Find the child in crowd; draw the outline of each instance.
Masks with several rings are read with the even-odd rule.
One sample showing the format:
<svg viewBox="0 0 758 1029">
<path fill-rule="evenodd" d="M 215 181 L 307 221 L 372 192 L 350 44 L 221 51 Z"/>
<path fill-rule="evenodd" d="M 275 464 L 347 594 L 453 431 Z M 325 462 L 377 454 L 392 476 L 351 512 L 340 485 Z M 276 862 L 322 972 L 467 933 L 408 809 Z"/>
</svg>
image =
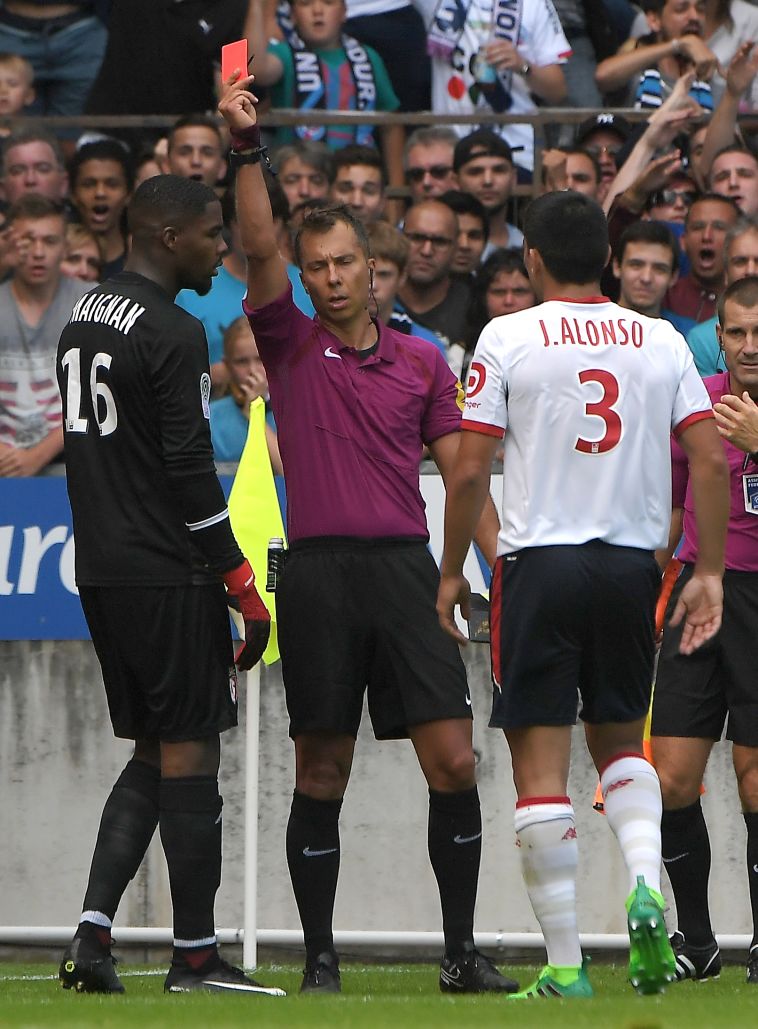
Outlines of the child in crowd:
<svg viewBox="0 0 758 1029">
<path fill-rule="evenodd" d="M 284 42 L 267 42 L 263 0 L 253 0 L 248 18 L 248 33 L 255 56 L 251 71 L 256 77 L 256 85 L 270 87 L 273 108 L 294 108 L 318 111 L 325 110 L 396 111 L 399 103 L 382 60 L 376 52 L 343 32 L 346 10 L 344 0 L 322 0 L 318 5 L 306 0 L 291 0 L 292 28 Z M 371 125 L 348 126 L 344 125 L 310 126 L 304 117 L 303 124 L 291 129 L 278 129 L 276 143 L 280 145 L 296 138 L 324 141 L 331 149 L 338 149 L 352 143 L 369 144 L 375 143 Z M 382 127 L 381 139 L 384 162 L 390 184 L 403 185 L 402 161 L 404 134 L 400 125 Z"/>
<path fill-rule="evenodd" d="M 35 98 L 33 66 L 23 57 L 14 53 L 2 52 L 0 56 L 0 137 L 7 137 L 11 131 L 10 119 L 21 115 L 26 107 L 32 104 Z"/>
<path fill-rule="evenodd" d="M 211 438 L 216 461 L 239 461 L 247 438 L 249 419 L 249 409 L 251 402 L 260 396 L 268 400 L 268 385 L 265 371 L 247 317 L 241 316 L 231 323 L 224 334 L 223 345 L 223 360 L 229 376 L 229 394 L 211 403 L 210 412 Z M 266 440 L 273 472 L 276 476 L 282 474 L 282 466 L 272 416 L 267 415 Z"/>
<path fill-rule="evenodd" d="M 103 256 L 98 237 L 83 225 L 74 223 L 66 225 L 65 252 L 61 264 L 61 270 L 64 275 L 94 284 L 100 281 L 103 265 Z"/>
</svg>

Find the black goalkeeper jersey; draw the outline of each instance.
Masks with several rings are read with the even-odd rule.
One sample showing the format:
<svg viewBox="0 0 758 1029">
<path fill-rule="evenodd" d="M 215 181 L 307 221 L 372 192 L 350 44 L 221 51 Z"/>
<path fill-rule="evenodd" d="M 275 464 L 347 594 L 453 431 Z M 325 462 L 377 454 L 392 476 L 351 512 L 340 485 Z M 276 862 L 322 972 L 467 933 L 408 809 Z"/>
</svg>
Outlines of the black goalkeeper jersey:
<svg viewBox="0 0 758 1029">
<path fill-rule="evenodd" d="M 160 286 L 135 272 L 122 272 L 87 294 L 77 303 L 59 341 L 56 366 L 62 400 L 68 491 L 73 514 L 76 555 L 76 580 L 79 585 L 176 585 L 216 581 L 195 544 L 190 528 L 205 528 L 214 518 L 192 524 L 185 500 L 188 483 L 200 482 L 207 497 L 206 478 L 213 474 L 211 509 L 226 508 L 215 474 L 209 426 L 210 379 L 206 336 L 200 321 L 178 307 Z"/>
</svg>

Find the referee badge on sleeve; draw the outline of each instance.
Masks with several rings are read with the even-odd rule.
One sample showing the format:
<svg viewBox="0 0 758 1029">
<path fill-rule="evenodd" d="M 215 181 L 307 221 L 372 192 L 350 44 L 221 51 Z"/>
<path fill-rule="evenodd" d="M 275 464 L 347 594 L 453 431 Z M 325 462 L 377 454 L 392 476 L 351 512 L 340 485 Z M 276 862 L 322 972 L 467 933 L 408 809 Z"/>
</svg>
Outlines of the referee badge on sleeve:
<svg viewBox="0 0 758 1029">
<path fill-rule="evenodd" d="M 743 492 L 746 512 L 753 515 L 758 515 L 758 474 L 743 474 Z"/>
<path fill-rule="evenodd" d="M 200 388 L 202 411 L 205 418 L 209 420 L 210 416 L 211 379 L 209 374 L 204 372 L 200 378 Z"/>
</svg>

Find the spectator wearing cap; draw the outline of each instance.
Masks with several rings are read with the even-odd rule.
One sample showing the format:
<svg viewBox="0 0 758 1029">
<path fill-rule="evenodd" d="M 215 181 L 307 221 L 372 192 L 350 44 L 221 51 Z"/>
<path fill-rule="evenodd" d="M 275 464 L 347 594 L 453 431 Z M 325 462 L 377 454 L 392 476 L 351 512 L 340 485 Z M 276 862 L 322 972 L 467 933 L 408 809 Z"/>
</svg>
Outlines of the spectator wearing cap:
<svg viewBox="0 0 758 1029">
<path fill-rule="evenodd" d="M 403 160 L 405 181 L 410 191 L 411 204 L 436 197 L 447 191 L 458 188 L 458 181 L 453 166 L 454 151 L 459 137 L 452 129 L 442 126 L 433 126 L 415 130 L 408 138 L 405 144 Z"/>
<path fill-rule="evenodd" d="M 484 205 L 470 193 L 452 190 L 441 195 L 438 199 L 447 206 L 456 214 L 458 222 L 458 234 L 451 272 L 467 280 L 478 270 L 488 243 L 489 229 L 489 219 Z"/>
<path fill-rule="evenodd" d="M 470 293 L 469 287 L 459 278 L 452 275 L 452 268 L 458 233 L 457 215 L 437 198 L 413 205 L 406 214 L 403 232 L 410 246 L 404 279 L 400 286 L 398 296 L 404 311 L 416 322 L 435 332 L 443 342 L 449 366 L 460 376 L 465 348 L 464 343 L 467 311 Z"/>
<path fill-rule="evenodd" d="M 597 194 L 598 201 L 602 203 L 606 197 L 610 184 L 616 176 L 620 167 L 619 156 L 631 133 L 631 126 L 623 117 L 606 112 L 600 112 L 581 123 L 576 134 L 575 144 L 585 150 L 595 158 L 599 166 L 601 178 Z"/>
<path fill-rule="evenodd" d="M 566 97 L 566 83 L 561 65 L 572 53 L 552 4 L 542 0 L 504 5 L 497 0 L 479 0 L 466 4 L 453 0 L 414 0 L 427 26 L 429 52 L 432 58 L 432 109 L 441 115 L 471 114 L 482 110 L 498 113 L 502 118 L 500 132 L 513 149 L 524 181 L 529 181 L 533 165 L 534 135 L 530 124 L 508 124 L 508 114 L 529 114 L 537 111 L 535 98 L 554 106 Z M 456 127 L 459 136 L 465 135 L 465 127 Z"/>
<path fill-rule="evenodd" d="M 651 32 L 622 46 L 617 54 L 601 62 L 597 67 L 596 80 L 602 93 L 627 89 L 625 104 L 643 108 L 659 107 L 680 76 L 689 70 L 694 70 L 696 76 L 690 87 L 690 95 L 706 110 L 714 110 L 709 81 L 717 68 L 718 60 L 703 40 L 705 29 L 705 3 L 701 0 L 644 0 L 643 5 Z"/>
<path fill-rule="evenodd" d="M 523 235 L 517 227 L 507 221 L 507 208 L 516 180 L 516 175 L 511 148 L 503 138 L 489 129 L 478 129 L 460 140 L 455 147 L 453 166 L 458 177 L 459 187 L 462 191 L 469 193 L 483 204 L 489 220 L 489 240 L 484 255 L 485 259 L 496 248 L 519 247 L 523 245 Z"/>
</svg>

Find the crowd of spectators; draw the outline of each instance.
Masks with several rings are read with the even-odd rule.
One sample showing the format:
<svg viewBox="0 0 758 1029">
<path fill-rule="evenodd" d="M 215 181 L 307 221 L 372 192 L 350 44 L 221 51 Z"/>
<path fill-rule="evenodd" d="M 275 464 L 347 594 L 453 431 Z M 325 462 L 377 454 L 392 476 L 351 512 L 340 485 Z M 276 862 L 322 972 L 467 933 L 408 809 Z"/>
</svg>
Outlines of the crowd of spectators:
<svg viewBox="0 0 758 1029">
<path fill-rule="evenodd" d="M 686 336 L 703 376 L 721 369 L 713 319 L 723 286 L 755 270 L 758 164 L 747 116 L 758 104 L 758 6 L 743 0 L 347 0 L 5 0 L 0 5 L 0 283 L 0 475 L 35 474 L 62 451 L 59 403 L 49 392 L 57 337 L 80 290 L 122 269 L 128 247 L 124 212 L 136 184 L 162 171 L 197 179 L 216 190 L 223 202 L 229 249 L 208 296 L 182 293 L 177 302 L 203 321 L 208 339 L 214 402 L 223 405 L 211 422 L 218 459 L 235 460 L 242 449 L 247 402 L 267 389 L 254 344 L 238 323 L 247 275 L 234 212 L 234 177 L 227 161 L 228 138 L 215 113 L 221 45 L 247 36 L 256 95 L 270 119 L 266 137 L 277 174 L 269 178 L 272 206 L 298 307 L 313 314 L 292 253 L 292 233 L 314 207 L 344 202 L 367 227 L 376 259 L 372 300 L 382 321 L 436 343 L 457 375 L 464 376 L 479 333 L 489 319 L 536 303 L 521 257 L 520 219 L 529 193 L 571 188 L 596 199 L 607 210 L 614 253 L 603 284 L 607 294 L 629 308 L 668 319 Z M 433 125 L 308 124 L 308 113 L 326 110 L 377 112 L 433 111 Z M 508 117 L 560 105 L 594 110 L 581 124 L 552 124 L 542 132 Z M 48 125 L 38 115 L 97 116 L 98 126 Z M 167 128 L 123 126 L 123 115 L 166 115 Z M 477 112 L 500 115 L 483 127 L 444 120 Z M 646 122 L 606 111 L 606 107 L 650 108 Z M 298 124 L 275 125 L 281 108 L 302 110 Z M 533 182 L 535 145 L 540 149 L 539 174 Z"/>
</svg>

